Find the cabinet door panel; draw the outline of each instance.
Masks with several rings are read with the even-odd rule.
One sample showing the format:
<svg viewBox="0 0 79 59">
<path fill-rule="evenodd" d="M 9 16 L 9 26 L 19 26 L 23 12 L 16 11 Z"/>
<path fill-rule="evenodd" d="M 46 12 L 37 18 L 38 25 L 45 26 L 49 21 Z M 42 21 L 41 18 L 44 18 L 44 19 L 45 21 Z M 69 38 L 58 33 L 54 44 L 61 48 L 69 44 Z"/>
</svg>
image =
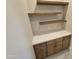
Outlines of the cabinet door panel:
<svg viewBox="0 0 79 59">
<path fill-rule="evenodd" d="M 37 59 L 44 59 L 42 58 L 46 57 L 47 53 L 46 55 L 46 43 L 45 43 L 43 44 L 42 44 L 34 46 L 35 51 Z"/>
<path fill-rule="evenodd" d="M 65 49 L 69 47 L 70 41 L 70 36 L 67 36 L 63 38 L 63 49 Z"/>
<path fill-rule="evenodd" d="M 56 49 L 55 47 L 56 52 L 58 52 L 62 50 L 62 40 L 64 39 L 61 38 L 57 40 L 59 41 L 56 42 Z"/>
<path fill-rule="evenodd" d="M 48 41 L 47 44 L 48 45 L 56 43 L 56 40 L 50 40 L 52 41 Z"/>
<path fill-rule="evenodd" d="M 51 55 L 55 53 L 55 44 L 50 44 L 47 46 L 48 54 L 49 55 Z"/>
<path fill-rule="evenodd" d="M 49 41 L 48 44 L 48 48 L 47 46 L 48 50 L 48 55 L 51 55 L 60 51 L 61 51 L 62 47 L 62 40 L 64 39 L 61 38 L 59 38 L 52 41 Z"/>
</svg>

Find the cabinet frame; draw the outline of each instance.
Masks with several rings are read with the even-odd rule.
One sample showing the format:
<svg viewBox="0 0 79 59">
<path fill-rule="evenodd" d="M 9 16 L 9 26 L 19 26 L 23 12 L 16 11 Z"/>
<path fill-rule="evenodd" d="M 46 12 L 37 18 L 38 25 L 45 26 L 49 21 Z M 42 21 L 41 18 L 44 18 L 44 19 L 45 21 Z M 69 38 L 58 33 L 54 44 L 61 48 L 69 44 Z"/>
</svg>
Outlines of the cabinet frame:
<svg viewBox="0 0 79 59">
<path fill-rule="evenodd" d="M 68 49 L 70 45 L 70 41 L 71 41 L 71 35 L 65 36 L 60 38 L 54 39 L 54 40 L 51 40 L 47 42 L 41 43 L 40 44 L 37 44 L 33 46 L 34 47 L 34 49 L 36 56 L 37 59 L 42 59 L 46 57 L 57 53 L 63 50 Z M 38 57 L 39 53 L 37 53 L 37 49 L 39 49 L 39 48 L 41 49 L 41 48 L 44 48 L 44 50 L 43 50 L 44 52 L 41 53 L 46 54 L 42 56 L 40 56 L 40 58 Z M 65 41 L 65 40 L 69 40 L 67 41 L 67 46 L 63 45 L 63 43 L 66 44 L 63 42 L 63 39 Z M 40 47 L 42 47 L 40 48 Z M 52 49 L 52 48 L 54 48 Z M 65 47 L 64 46 L 65 46 Z M 58 49 L 59 48 L 59 49 Z M 51 50 L 51 51 L 50 51 Z M 39 51 L 40 52 L 40 51 Z"/>
</svg>

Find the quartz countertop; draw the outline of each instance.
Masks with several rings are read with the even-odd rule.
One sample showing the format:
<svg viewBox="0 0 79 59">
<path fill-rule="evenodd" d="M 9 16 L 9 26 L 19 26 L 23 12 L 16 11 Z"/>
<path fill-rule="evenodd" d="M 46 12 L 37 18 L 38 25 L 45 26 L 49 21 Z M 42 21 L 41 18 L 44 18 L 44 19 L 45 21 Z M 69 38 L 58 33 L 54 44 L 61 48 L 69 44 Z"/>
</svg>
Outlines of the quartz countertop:
<svg viewBox="0 0 79 59">
<path fill-rule="evenodd" d="M 34 45 L 45 42 L 56 39 L 56 38 L 60 38 L 68 35 L 71 35 L 71 33 L 65 30 L 61 30 L 63 31 L 59 31 L 55 32 L 42 35 L 33 36 L 32 46 L 33 45 Z"/>
</svg>

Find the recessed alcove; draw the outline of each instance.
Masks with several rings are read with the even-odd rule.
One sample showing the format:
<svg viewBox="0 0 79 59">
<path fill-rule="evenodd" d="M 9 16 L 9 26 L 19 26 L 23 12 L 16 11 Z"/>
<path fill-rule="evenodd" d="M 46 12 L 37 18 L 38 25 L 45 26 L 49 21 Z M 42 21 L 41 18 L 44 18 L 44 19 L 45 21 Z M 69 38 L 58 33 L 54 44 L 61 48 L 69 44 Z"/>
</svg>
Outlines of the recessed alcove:
<svg viewBox="0 0 79 59">
<path fill-rule="evenodd" d="M 51 5 L 47 4 L 38 4 L 37 2 L 37 5 L 33 13 L 29 13 L 28 15 L 29 15 L 31 25 L 33 34 L 34 36 L 39 35 L 47 34 L 53 32 L 60 31 L 61 30 L 65 30 L 65 26 L 66 22 L 65 18 L 67 6 L 67 4 L 63 4 L 65 5 L 61 4 L 56 5 L 58 4 Z M 60 3 L 62 2 L 58 2 L 56 3 Z M 43 0 L 41 0 L 41 1 L 42 1 Z"/>
<path fill-rule="evenodd" d="M 34 48 L 35 54 L 37 59 L 42 59 L 47 57 L 51 55 L 59 52 L 60 51 L 67 49 L 69 47 L 71 38 L 71 33 L 70 33 L 65 30 L 66 25 L 66 21 L 67 22 L 65 18 L 67 9 L 69 3 L 67 2 L 60 1 L 46 0 L 37 0 L 37 4 L 35 9 L 33 13 L 28 13 L 29 17 L 32 30 L 33 34 L 33 39 L 32 44 Z"/>
<path fill-rule="evenodd" d="M 59 13 L 55 12 L 53 13 L 29 13 L 29 16 L 32 29 L 34 35 L 40 35 L 49 33 L 54 32 L 61 30 L 64 30 L 65 28 L 65 26 L 66 20 L 63 20 L 63 12 L 57 12 Z"/>
</svg>

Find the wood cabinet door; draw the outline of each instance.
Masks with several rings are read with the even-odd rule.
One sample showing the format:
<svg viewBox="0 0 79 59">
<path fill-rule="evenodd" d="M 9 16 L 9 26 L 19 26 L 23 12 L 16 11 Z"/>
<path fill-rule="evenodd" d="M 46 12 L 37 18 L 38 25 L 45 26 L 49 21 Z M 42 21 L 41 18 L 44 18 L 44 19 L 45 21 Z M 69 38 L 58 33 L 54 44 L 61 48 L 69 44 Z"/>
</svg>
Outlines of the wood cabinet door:
<svg viewBox="0 0 79 59">
<path fill-rule="evenodd" d="M 55 53 L 55 49 L 56 45 L 55 43 L 56 43 L 54 39 L 53 41 L 51 41 L 47 42 L 47 48 L 48 56 L 54 54 Z"/>
<path fill-rule="evenodd" d="M 65 38 L 64 36 L 62 43 L 63 43 L 62 47 L 63 45 L 63 49 L 67 49 L 69 47 L 70 41 L 70 37 L 72 36 L 66 36 Z"/>
<path fill-rule="evenodd" d="M 63 38 L 60 38 L 56 40 L 56 44 L 55 51 L 56 53 L 62 50 L 62 42 Z"/>
<path fill-rule="evenodd" d="M 62 42 L 63 38 L 58 38 L 58 39 L 51 41 L 49 41 L 47 45 L 48 55 L 51 55 L 58 52 L 62 50 Z"/>
<path fill-rule="evenodd" d="M 55 44 L 51 44 L 47 46 L 48 55 L 51 55 L 55 53 Z"/>
<path fill-rule="evenodd" d="M 37 59 L 42 59 L 47 56 L 46 49 L 46 43 L 42 43 L 44 44 L 35 45 L 34 48 L 36 56 Z"/>
</svg>

